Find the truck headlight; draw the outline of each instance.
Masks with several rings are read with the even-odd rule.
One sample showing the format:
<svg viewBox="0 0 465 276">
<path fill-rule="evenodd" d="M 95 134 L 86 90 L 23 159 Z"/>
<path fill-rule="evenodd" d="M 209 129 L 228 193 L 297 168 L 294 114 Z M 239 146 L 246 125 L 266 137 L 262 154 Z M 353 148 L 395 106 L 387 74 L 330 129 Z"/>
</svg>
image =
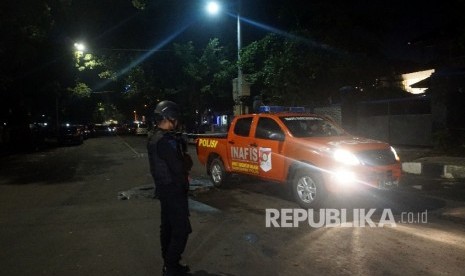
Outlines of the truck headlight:
<svg viewBox="0 0 465 276">
<path fill-rule="evenodd" d="M 336 170 L 334 173 L 334 177 L 337 182 L 337 183 L 344 184 L 348 184 L 352 183 L 356 181 L 356 177 L 355 173 L 348 170 Z"/>
<path fill-rule="evenodd" d="M 359 159 L 352 153 L 346 150 L 338 149 L 333 154 L 335 160 L 344 164 L 349 165 L 359 165 L 360 163 Z"/>
</svg>

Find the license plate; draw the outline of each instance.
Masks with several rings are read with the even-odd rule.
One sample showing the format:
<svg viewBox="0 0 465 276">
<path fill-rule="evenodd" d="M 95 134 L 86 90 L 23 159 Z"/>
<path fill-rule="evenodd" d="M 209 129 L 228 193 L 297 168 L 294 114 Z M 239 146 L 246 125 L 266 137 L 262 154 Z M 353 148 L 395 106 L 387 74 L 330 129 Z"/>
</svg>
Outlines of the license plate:
<svg viewBox="0 0 465 276">
<path fill-rule="evenodd" d="M 392 175 L 392 171 L 389 171 L 385 174 L 384 174 L 378 182 L 379 186 L 379 188 L 393 188 L 398 186 L 398 181 L 394 179 Z"/>
</svg>

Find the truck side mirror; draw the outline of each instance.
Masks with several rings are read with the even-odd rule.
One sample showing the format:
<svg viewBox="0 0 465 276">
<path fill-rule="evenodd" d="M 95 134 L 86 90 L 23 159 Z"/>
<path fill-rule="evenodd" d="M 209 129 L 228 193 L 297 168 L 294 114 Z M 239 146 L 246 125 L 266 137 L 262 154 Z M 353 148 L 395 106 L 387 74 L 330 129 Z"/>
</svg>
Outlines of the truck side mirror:
<svg viewBox="0 0 465 276">
<path fill-rule="evenodd" d="M 283 141 L 285 140 L 285 135 L 282 133 L 270 133 L 268 137 L 270 140 Z"/>
</svg>

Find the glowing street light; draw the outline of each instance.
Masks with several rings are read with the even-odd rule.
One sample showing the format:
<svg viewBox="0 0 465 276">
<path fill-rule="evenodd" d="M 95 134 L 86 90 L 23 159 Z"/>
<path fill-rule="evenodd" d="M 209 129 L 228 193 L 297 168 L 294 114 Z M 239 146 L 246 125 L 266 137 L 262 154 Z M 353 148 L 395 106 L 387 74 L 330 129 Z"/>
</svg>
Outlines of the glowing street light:
<svg viewBox="0 0 465 276">
<path fill-rule="evenodd" d="M 243 96 L 243 76 L 241 67 L 240 63 L 241 59 L 240 54 L 242 41 L 241 36 L 240 12 L 241 6 L 241 0 L 238 1 L 237 16 L 237 56 L 238 76 L 236 85 L 237 89 L 237 95 L 234 99 L 235 103 L 234 114 L 239 115 L 243 113 L 243 109 L 242 102 L 239 97 Z M 214 15 L 218 14 L 221 9 L 219 3 L 212 1 L 207 4 L 206 9 L 209 14 Z M 240 101 L 239 106 L 239 110 L 236 110 L 237 105 L 236 101 Z"/>
<path fill-rule="evenodd" d="M 74 43 L 74 47 L 75 47 L 77 51 L 83 52 L 85 49 L 85 45 L 82 43 Z"/>
<path fill-rule="evenodd" d="M 206 8 L 208 13 L 212 14 L 213 15 L 219 14 L 218 13 L 220 9 L 220 7 L 218 3 L 213 1 L 208 3 Z"/>
</svg>

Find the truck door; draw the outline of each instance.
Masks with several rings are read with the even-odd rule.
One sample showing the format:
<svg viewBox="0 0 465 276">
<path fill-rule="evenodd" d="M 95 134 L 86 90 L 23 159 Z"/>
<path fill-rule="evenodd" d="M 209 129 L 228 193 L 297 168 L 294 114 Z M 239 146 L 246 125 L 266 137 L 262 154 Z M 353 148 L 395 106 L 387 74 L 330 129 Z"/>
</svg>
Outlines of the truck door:
<svg viewBox="0 0 465 276">
<path fill-rule="evenodd" d="M 249 174 L 257 176 L 259 175 L 258 164 L 258 149 L 252 145 L 251 128 L 254 116 L 244 117 L 236 119 L 235 123 L 232 127 L 227 143 L 228 153 L 228 164 L 233 172 L 244 174 Z"/>
<path fill-rule="evenodd" d="M 285 174 L 285 156 L 282 155 L 285 135 L 284 132 L 277 122 L 273 118 L 265 117 L 259 117 L 254 136 L 255 140 L 255 145 L 258 151 L 259 167 L 259 175 L 263 178 L 282 181 Z"/>
</svg>

